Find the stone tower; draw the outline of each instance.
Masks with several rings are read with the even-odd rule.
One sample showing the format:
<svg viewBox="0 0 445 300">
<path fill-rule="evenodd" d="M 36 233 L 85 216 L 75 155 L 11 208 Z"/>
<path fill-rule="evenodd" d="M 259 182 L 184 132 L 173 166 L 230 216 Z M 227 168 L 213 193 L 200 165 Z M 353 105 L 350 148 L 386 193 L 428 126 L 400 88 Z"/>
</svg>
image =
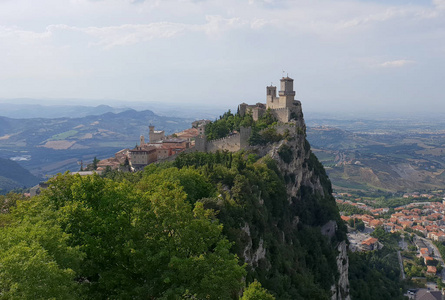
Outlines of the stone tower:
<svg viewBox="0 0 445 300">
<path fill-rule="evenodd" d="M 279 92 L 279 99 L 280 107 L 292 107 L 295 96 L 295 92 L 293 89 L 293 79 L 289 77 L 284 77 L 280 80 L 281 84 L 281 89 Z"/>
<path fill-rule="evenodd" d="M 145 139 L 143 135 L 141 135 L 140 138 L 140 146 L 146 145 L 145 144 Z"/>
<path fill-rule="evenodd" d="M 157 131 L 153 130 L 156 128 L 152 125 L 150 125 L 149 128 L 149 143 L 157 142 L 163 140 L 165 136 L 165 132 L 163 131 Z"/>
<path fill-rule="evenodd" d="M 270 85 L 272 86 L 267 86 L 267 96 L 266 107 L 273 109 L 282 107 L 280 105 L 280 103 L 278 96 L 277 98 L 276 90 L 277 90 L 276 86 L 274 86 Z"/>
</svg>

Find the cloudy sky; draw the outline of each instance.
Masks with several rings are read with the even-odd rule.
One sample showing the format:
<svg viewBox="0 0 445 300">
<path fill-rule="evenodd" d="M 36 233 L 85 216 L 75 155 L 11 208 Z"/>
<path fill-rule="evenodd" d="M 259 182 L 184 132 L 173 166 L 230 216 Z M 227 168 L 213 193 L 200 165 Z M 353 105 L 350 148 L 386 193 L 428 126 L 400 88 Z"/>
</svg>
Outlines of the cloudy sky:
<svg viewBox="0 0 445 300">
<path fill-rule="evenodd" d="M 77 98 L 97 100 L 90 103 L 107 103 L 109 98 L 125 103 L 129 101 L 153 101 L 213 105 L 232 105 L 242 102 L 254 103 L 265 100 L 265 86 L 273 82 L 276 86 L 284 72 L 295 79 L 295 90 L 305 109 L 313 111 L 339 110 L 432 111 L 445 110 L 445 0 L 188 0 L 0 0 L 0 99 L 33 98 L 50 99 Z"/>
</svg>

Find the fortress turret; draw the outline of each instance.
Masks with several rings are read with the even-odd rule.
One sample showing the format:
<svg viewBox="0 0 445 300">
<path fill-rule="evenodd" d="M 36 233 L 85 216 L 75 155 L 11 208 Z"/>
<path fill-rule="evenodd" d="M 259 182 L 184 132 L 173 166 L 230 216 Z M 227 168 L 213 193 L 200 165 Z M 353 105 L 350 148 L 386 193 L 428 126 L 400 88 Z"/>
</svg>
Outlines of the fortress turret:
<svg viewBox="0 0 445 300">
<path fill-rule="evenodd" d="M 293 79 L 289 77 L 284 77 L 280 80 L 281 84 L 281 89 L 279 92 L 279 100 L 281 107 L 292 107 L 295 96 L 295 92 L 293 89 Z"/>
<path fill-rule="evenodd" d="M 266 104 L 267 108 L 271 108 L 271 109 L 280 107 L 279 98 L 278 99 L 276 92 L 277 88 L 278 87 L 270 85 L 272 86 L 267 86 L 267 99 Z"/>
</svg>

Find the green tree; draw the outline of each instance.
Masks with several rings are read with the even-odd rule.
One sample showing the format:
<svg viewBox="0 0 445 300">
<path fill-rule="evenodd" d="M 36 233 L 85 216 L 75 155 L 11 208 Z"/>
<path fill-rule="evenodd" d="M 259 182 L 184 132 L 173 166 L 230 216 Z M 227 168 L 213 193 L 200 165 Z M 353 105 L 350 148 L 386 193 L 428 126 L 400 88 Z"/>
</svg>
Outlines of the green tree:
<svg viewBox="0 0 445 300">
<path fill-rule="evenodd" d="M 125 180 L 119 183 L 96 175 L 83 177 L 65 174 L 52 179 L 50 188 L 45 191 L 41 198 L 42 206 L 55 210 L 60 226 L 69 236 L 70 245 L 81 249 L 85 256 L 79 275 L 89 280 L 87 294 L 89 298 L 179 298 L 188 291 L 197 297 L 214 299 L 220 296 L 226 298 L 240 289 L 245 271 L 239 264 L 236 256 L 229 252 L 231 245 L 222 234 L 222 226 L 216 219 L 213 211 L 203 209 L 202 203 L 191 204 L 179 181 L 185 178 L 188 185 L 198 176 L 191 170 L 185 169 L 177 178 L 171 181 L 173 170 L 166 169 L 157 174 L 148 175 L 136 186 Z"/>
<path fill-rule="evenodd" d="M 64 234 L 52 221 L 32 220 L 22 215 L 18 221 L 0 230 L 0 299 L 75 299 L 80 297 L 81 286 L 74 281 L 83 255 L 78 248 L 68 246 L 68 235 Z"/>
<path fill-rule="evenodd" d="M 360 231 L 363 231 L 365 229 L 365 225 L 363 221 L 360 219 L 356 219 L 355 225 L 356 223 L 356 229 Z"/>
<path fill-rule="evenodd" d="M 97 165 L 100 160 L 98 159 L 96 158 L 98 157 L 94 157 L 92 164 L 92 166 L 93 170 L 97 170 L 98 166 Z"/>
<path fill-rule="evenodd" d="M 275 300 L 275 297 L 268 292 L 267 290 L 262 287 L 260 283 L 256 280 L 255 281 L 249 284 L 248 288 L 244 291 L 243 296 L 239 299 L 242 300 Z"/>
</svg>

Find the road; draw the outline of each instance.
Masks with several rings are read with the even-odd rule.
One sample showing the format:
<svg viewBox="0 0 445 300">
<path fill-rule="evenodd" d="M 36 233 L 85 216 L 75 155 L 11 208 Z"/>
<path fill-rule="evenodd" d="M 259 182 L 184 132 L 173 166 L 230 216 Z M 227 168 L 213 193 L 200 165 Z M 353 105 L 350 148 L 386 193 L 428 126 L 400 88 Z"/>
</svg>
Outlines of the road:
<svg viewBox="0 0 445 300">
<path fill-rule="evenodd" d="M 399 251 L 397 251 L 399 263 L 400 265 L 401 275 L 403 280 L 407 279 L 406 278 L 404 271 L 403 264 L 402 255 L 401 257 L 401 252 Z"/>
<path fill-rule="evenodd" d="M 401 240 L 399 242 L 399 246 L 403 251 L 407 250 L 408 246 L 404 239 L 404 235 L 402 232 L 401 236 Z"/>
</svg>

